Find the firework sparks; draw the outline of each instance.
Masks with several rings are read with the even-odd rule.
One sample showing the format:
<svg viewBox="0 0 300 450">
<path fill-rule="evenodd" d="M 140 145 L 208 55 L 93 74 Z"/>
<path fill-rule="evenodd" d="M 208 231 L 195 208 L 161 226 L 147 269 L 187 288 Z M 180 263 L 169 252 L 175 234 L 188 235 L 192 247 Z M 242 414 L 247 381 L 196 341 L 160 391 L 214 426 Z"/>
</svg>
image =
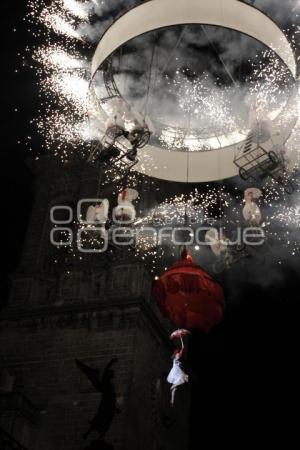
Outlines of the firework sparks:
<svg viewBox="0 0 300 450">
<path fill-rule="evenodd" d="M 75 152 L 86 158 L 93 140 L 102 140 L 105 117 L 110 111 L 110 105 L 99 108 L 98 99 L 106 95 L 102 76 L 97 76 L 94 81 L 95 96 L 89 88 L 91 47 L 84 34 L 85 25 L 93 26 L 92 16 L 109 8 L 96 1 L 54 0 L 49 5 L 40 1 L 32 0 L 29 21 L 38 25 L 39 30 L 34 32 L 37 37 L 43 37 L 44 42 L 32 51 L 35 68 L 40 79 L 41 95 L 41 112 L 34 122 L 44 137 L 47 150 L 65 161 Z M 162 75 L 161 84 L 171 99 L 164 99 L 165 107 L 161 107 L 162 101 L 159 90 L 152 90 L 150 102 L 160 121 L 167 124 L 162 131 L 160 144 L 170 150 L 208 151 L 242 141 L 248 129 L 248 113 L 251 106 L 255 109 L 257 117 L 275 119 L 282 110 L 291 92 L 287 70 L 272 51 L 262 51 L 251 63 L 253 70 L 246 83 L 237 82 L 235 86 L 226 87 L 217 82 L 213 84 L 207 72 L 190 78 L 185 71 L 178 68 L 174 79 Z M 152 222 L 178 223 L 179 218 L 184 221 L 187 216 L 194 217 L 195 222 L 202 223 L 209 219 L 218 222 L 229 228 L 232 224 L 240 222 L 241 199 L 239 194 L 229 196 L 225 186 L 217 189 L 210 186 L 204 194 L 195 191 L 188 195 L 175 197 L 164 201 L 161 205 L 141 215 L 134 227 L 144 229 Z M 293 254 L 300 254 L 294 232 L 299 226 L 299 202 L 287 207 L 285 199 L 271 181 L 264 191 L 265 205 L 265 232 L 272 238 L 280 238 Z M 159 260 L 167 250 L 156 245 L 151 237 L 141 234 L 135 250 L 136 255 L 150 261 L 151 270 L 155 272 Z M 136 78 L 124 77 L 121 71 L 116 78 L 119 86 L 126 85 L 123 92 L 133 101 L 129 94 L 141 87 Z M 106 179 L 118 190 L 122 188 L 123 180 L 118 167 L 110 167 L 106 173 Z M 287 143 L 288 152 L 299 152 L 300 126 L 299 121 Z M 299 29 L 295 28 L 290 34 L 293 45 L 297 46 Z M 139 177 L 133 173 L 127 179 L 135 187 L 139 182 Z M 139 106 L 145 102 L 145 84 L 142 96 L 134 98 Z M 168 253 L 175 255 L 176 249 L 168 245 Z M 240 103 L 244 104 L 245 114 L 240 114 Z M 174 109 L 174 99 L 179 113 L 172 115 Z M 297 173 L 290 177 L 296 184 Z M 288 112 L 283 120 L 289 120 Z M 161 106 L 155 110 L 156 105 Z"/>
<path fill-rule="evenodd" d="M 92 11 L 93 5 L 91 2 L 86 2 L 84 3 L 73 0 L 63 0 L 62 4 L 65 10 L 70 12 L 73 16 L 77 17 L 82 20 L 87 20 L 89 19 L 89 15 Z"/>
</svg>

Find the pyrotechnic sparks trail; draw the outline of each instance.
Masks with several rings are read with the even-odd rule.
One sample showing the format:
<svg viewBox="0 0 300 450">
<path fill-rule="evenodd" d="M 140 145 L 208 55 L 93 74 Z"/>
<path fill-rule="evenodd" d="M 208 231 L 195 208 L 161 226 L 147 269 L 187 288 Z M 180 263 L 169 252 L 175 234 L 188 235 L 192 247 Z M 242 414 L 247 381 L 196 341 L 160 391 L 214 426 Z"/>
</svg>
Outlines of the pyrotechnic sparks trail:
<svg viewBox="0 0 300 450">
<path fill-rule="evenodd" d="M 78 19 L 87 20 L 89 19 L 89 14 L 91 13 L 93 5 L 93 2 L 87 1 L 89 2 L 79 2 L 75 0 L 63 0 L 63 5 L 66 11 L 68 11 L 74 16 L 80 18 Z"/>
<path fill-rule="evenodd" d="M 242 137 L 234 130 L 247 130 L 247 117 L 241 115 L 241 98 L 245 99 L 244 109 L 255 100 L 257 111 L 265 115 L 266 111 L 273 112 L 280 109 L 287 96 L 286 84 L 287 74 L 283 64 L 269 51 L 263 51 L 262 55 L 257 55 L 253 63 L 253 72 L 247 83 L 242 86 L 238 82 L 235 87 L 222 86 L 221 82 L 213 82 L 208 73 L 192 76 L 188 69 L 178 69 L 173 80 L 167 76 L 161 77 L 161 88 L 150 93 L 153 112 L 162 122 L 169 124 L 160 137 L 161 144 L 170 149 L 183 147 L 192 150 L 207 150 L 237 141 Z M 84 24 L 96 29 L 99 22 L 91 19 L 109 9 L 109 5 L 100 1 L 53 0 L 49 5 L 43 2 L 31 0 L 29 18 L 40 30 L 35 34 L 44 36 L 45 43 L 34 51 L 34 56 L 41 81 L 42 94 L 45 98 L 45 114 L 49 116 L 53 109 L 61 112 L 61 124 L 47 121 L 48 128 L 44 128 L 45 123 L 38 129 L 43 130 L 49 151 L 53 146 L 52 135 L 60 139 L 65 154 L 68 148 L 74 151 L 68 138 L 70 134 L 65 132 L 66 116 L 68 122 L 73 124 L 75 136 L 79 125 L 72 116 L 80 114 L 81 122 L 88 117 L 95 117 L 95 104 L 87 92 L 90 73 L 90 49 L 89 38 L 86 34 Z M 101 124 L 92 119 L 90 123 L 91 131 L 83 134 L 85 138 L 99 135 Z M 135 92 L 140 86 L 136 79 L 128 76 L 126 80 L 126 93 Z M 161 91 L 169 91 L 169 97 L 164 97 L 164 105 L 161 104 Z M 181 125 L 191 130 L 183 136 L 178 129 Z M 103 90 L 99 77 L 95 87 L 96 92 Z M 136 98 L 138 105 L 143 104 L 144 98 Z M 170 111 L 177 111 L 177 115 L 170 116 Z M 117 77 L 121 84 L 122 73 Z M 249 94 L 245 87 L 249 84 Z M 200 134 L 204 139 L 198 140 Z M 142 90 L 146 91 L 146 83 Z M 55 131 L 51 130 L 51 126 L 55 127 Z M 59 127 L 62 133 L 59 137 Z"/>
<path fill-rule="evenodd" d="M 65 162 L 75 153 L 84 159 L 89 152 L 92 142 L 101 140 L 107 111 L 110 107 L 109 103 L 100 109 L 98 99 L 106 95 L 102 76 L 96 76 L 93 93 L 90 88 L 90 65 L 93 48 L 91 43 L 98 39 L 104 30 L 102 26 L 112 19 L 109 2 L 97 1 L 54 0 L 50 3 L 37 0 L 31 0 L 28 20 L 39 43 L 32 53 L 36 72 L 40 78 L 41 98 L 41 112 L 35 121 L 38 131 L 44 136 L 46 149 Z M 206 151 L 239 142 L 247 132 L 249 125 L 249 109 L 255 110 L 257 120 L 267 118 L 274 119 L 282 109 L 291 92 L 288 73 L 281 61 L 270 51 L 262 50 L 248 62 L 253 71 L 246 80 L 237 79 L 235 84 L 225 86 L 221 80 L 215 80 L 205 71 L 197 75 L 180 64 L 180 58 L 176 58 L 177 69 L 174 77 L 160 73 L 158 67 L 154 70 L 156 82 L 150 86 L 149 111 L 163 124 L 167 124 L 159 137 L 162 146 L 170 150 Z M 244 186 L 236 188 L 236 195 L 230 195 L 225 185 L 220 188 L 208 187 L 209 193 L 191 192 L 190 196 L 184 195 L 165 200 L 160 206 L 140 215 L 134 227 L 143 231 L 152 221 L 158 227 L 161 220 L 173 224 L 192 216 L 197 223 L 206 223 L 207 219 L 228 228 L 241 222 L 242 192 Z M 296 231 L 299 227 L 299 201 L 287 206 L 286 196 L 272 181 L 264 189 L 264 228 L 267 236 L 282 241 L 293 255 L 299 254 L 299 242 L 296 237 Z M 133 61 L 136 55 L 124 55 L 125 64 L 131 62 L 131 71 L 120 63 L 116 79 L 119 87 L 124 87 L 123 94 L 129 102 L 134 103 L 142 110 L 146 97 L 148 73 L 137 74 L 139 67 Z M 176 248 L 166 245 L 158 246 L 148 237 L 141 234 L 133 253 L 150 263 L 151 270 L 155 272 L 159 260 L 168 252 L 175 256 Z M 112 167 L 106 171 L 106 183 L 112 183 L 116 192 L 121 190 L 124 182 L 118 168 Z M 299 152 L 300 126 L 299 121 L 287 144 L 288 152 Z M 295 26 L 288 31 L 293 46 L 297 47 L 299 39 L 299 27 Z M 140 177 L 133 172 L 127 178 L 128 184 L 137 187 L 140 183 Z M 149 53 L 142 45 L 142 55 L 142 59 L 147 60 Z M 296 182 L 299 174 L 295 173 L 291 178 Z"/>
<path fill-rule="evenodd" d="M 214 128 L 214 135 L 227 133 L 238 128 L 230 103 L 230 98 L 232 95 L 232 90 L 225 87 L 218 89 L 216 85 L 213 87 L 209 76 L 206 72 L 199 80 L 188 80 L 185 75 L 185 71 L 181 72 L 177 70 L 175 78 L 171 81 L 169 89 L 173 94 L 177 93 L 179 106 L 189 117 L 193 118 L 193 122 L 197 123 L 197 127 L 201 129 L 207 127 L 207 120 L 214 124 L 210 131 Z"/>
<path fill-rule="evenodd" d="M 128 243 L 134 236 L 134 243 L 119 247 L 110 242 L 112 229 L 117 225 L 111 224 L 108 230 L 109 241 L 108 252 L 122 252 L 130 256 L 134 256 L 142 261 L 153 275 L 158 274 L 179 255 L 185 243 L 196 258 L 200 258 L 202 265 L 210 252 L 205 241 L 205 232 L 210 228 L 221 229 L 233 241 L 238 227 L 245 227 L 242 217 L 243 199 L 242 192 L 237 188 L 229 194 L 225 185 L 216 188 L 206 185 L 207 192 L 200 192 L 196 189 L 188 194 L 178 195 L 167 199 L 158 205 L 146 211 L 139 213 L 134 223 L 129 228 Z M 281 195 L 276 196 L 272 188 L 268 188 L 259 203 L 263 213 L 263 219 L 262 228 L 266 237 L 266 242 L 262 252 L 272 252 L 272 260 L 276 259 L 280 263 L 283 256 L 282 248 L 286 249 L 287 253 L 291 257 L 300 257 L 300 244 L 298 232 L 300 224 L 300 206 L 282 206 Z M 66 250 L 69 257 L 85 261 L 90 258 L 94 250 L 103 248 L 99 232 L 89 225 L 84 225 L 74 222 L 73 227 L 78 230 L 82 230 L 80 246 L 91 252 L 86 254 L 78 252 L 76 241 L 66 247 L 62 245 L 59 249 L 64 259 Z M 300 204 L 299 194 L 297 192 L 290 200 L 290 204 Z M 277 253 L 276 249 L 279 244 L 282 249 Z M 58 263 L 58 255 L 56 254 L 53 259 Z M 62 236 L 62 241 L 67 240 L 67 236 Z M 208 264 L 207 269 L 212 268 Z"/>
</svg>

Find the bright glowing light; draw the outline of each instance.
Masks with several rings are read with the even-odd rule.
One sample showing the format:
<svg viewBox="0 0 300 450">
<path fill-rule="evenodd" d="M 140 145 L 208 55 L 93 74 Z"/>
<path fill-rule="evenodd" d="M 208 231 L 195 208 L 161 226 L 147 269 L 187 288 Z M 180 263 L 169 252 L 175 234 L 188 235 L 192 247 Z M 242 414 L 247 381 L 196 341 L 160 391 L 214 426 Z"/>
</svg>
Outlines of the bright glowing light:
<svg viewBox="0 0 300 450">
<path fill-rule="evenodd" d="M 61 49 L 54 49 L 50 48 L 45 50 L 39 55 L 43 58 L 43 62 L 46 64 L 48 63 L 51 67 L 56 68 L 62 70 L 82 69 L 86 67 L 86 64 L 84 60 L 74 57 L 67 52 Z"/>
<path fill-rule="evenodd" d="M 65 9 L 69 11 L 75 16 L 83 20 L 88 20 L 89 16 L 89 11 L 91 10 L 91 6 L 93 6 L 89 3 L 81 3 L 77 1 L 73 0 L 63 0 L 63 5 Z"/>
<path fill-rule="evenodd" d="M 65 35 L 66 37 L 73 38 L 80 40 L 84 40 L 83 39 L 79 32 L 77 32 L 74 26 L 74 21 L 68 20 L 64 18 L 59 14 L 47 14 L 49 13 L 46 9 L 43 16 L 41 17 L 45 25 L 53 30 L 55 33 Z"/>
<path fill-rule="evenodd" d="M 102 138 L 106 114 L 111 114 L 113 109 L 108 101 L 101 109 L 96 97 L 89 89 L 90 49 L 84 40 L 80 29 L 87 29 L 82 24 L 97 28 L 96 23 L 89 22 L 89 12 L 108 11 L 109 3 L 102 5 L 100 1 L 53 0 L 50 5 L 42 0 L 30 0 L 31 5 L 30 22 L 38 25 L 32 31 L 41 43 L 33 50 L 27 48 L 27 53 L 33 54 L 34 62 L 41 86 L 43 102 L 35 123 L 45 140 L 46 149 L 65 163 L 74 152 L 84 158 L 89 153 L 91 141 Z M 163 79 L 181 114 L 182 124 L 169 107 L 159 109 L 160 121 L 167 124 L 162 131 L 161 144 L 168 149 L 202 151 L 223 147 L 243 140 L 248 130 L 248 117 L 240 117 L 232 99 L 235 93 L 242 93 L 241 97 L 247 102 L 245 110 L 252 107 L 258 119 L 269 117 L 274 120 L 281 111 L 289 94 L 286 68 L 270 51 L 259 54 L 252 64 L 253 72 L 244 86 L 227 87 L 213 84 L 206 73 L 191 81 L 179 70 L 174 80 Z M 167 199 L 138 217 L 135 227 L 146 228 L 149 223 L 184 224 L 186 219 L 185 215 L 200 223 L 218 223 L 228 228 L 241 222 L 242 196 L 227 193 L 225 186 L 216 187 L 205 186 L 206 193 L 193 192 Z M 264 229 L 268 237 L 284 244 L 291 254 L 299 255 L 299 242 L 296 231 L 299 227 L 299 199 L 296 195 L 288 204 L 287 197 L 275 182 L 271 181 L 264 188 Z M 158 247 L 151 237 L 143 236 L 132 253 L 148 263 L 154 276 L 161 259 L 169 252 L 174 258 L 178 251 L 168 241 L 165 247 Z M 112 184 L 117 192 L 123 188 L 123 180 L 118 167 L 113 166 L 105 172 L 103 183 Z M 152 189 L 154 182 L 134 172 L 130 172 L 126 181 L 132 186 Z M 288 152 L 299 152 L 300 132 L 300 121 L 287 142 Z M 99 98 L 107 96 L 100 74 L 95 80 L 94 88 Z M 128 78 L 121 72 L 116 79 L 118 85 L 128 89 Z M 202 247 L 195 245 L 193 249 L 202 255 Z M 133 82 L 137 90 L 142 86 L 134 78 Z M 297 176 L 291 173 L 290 178 L 297 184 Z M 290 118 L 287 111 L 281 125 Z M 157 102 L 161 106 L 161 98 L 156 98 Z M 300 100 L 298 106 L 300 117 Z M 149 99 L 155 103 L 155 98 Z"/>
<path fill-rule="evenodd" d="M 52 86 L 56 91 L 58 93 L 65 96 L 69 101 L 73 101 L 80 104 L 80 105 L 84 105 L 86 101 L 88 92 L 88 81 L 81 78 L 75 75 L 62 74 L 64 75 L 58 75 L 52 78 Z"/>
</svg>

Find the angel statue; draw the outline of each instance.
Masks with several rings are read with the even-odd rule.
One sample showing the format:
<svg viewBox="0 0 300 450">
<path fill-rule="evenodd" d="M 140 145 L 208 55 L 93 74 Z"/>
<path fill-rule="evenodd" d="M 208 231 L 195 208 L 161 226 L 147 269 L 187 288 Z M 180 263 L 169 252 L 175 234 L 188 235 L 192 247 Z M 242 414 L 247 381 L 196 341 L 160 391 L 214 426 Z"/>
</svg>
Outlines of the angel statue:
<svg viewBox="0 0 300 450">
<path fill-rule="evenodd" d="M 95 417 L 89 422 L 90 426 L 88 430 L 83 436 L 86 440 L 93 431 L 97 431 L 99 434 L 99 439 L 95 442 L 105 444 L 103 438 L 108 431 L 116 414 L 121 412 L 117 405 L 117 399 L 115 389 L 113 382 L 114 376 L 114 371 L 112 367 L 118 360 L 117 358 L 113 358 L 107 365 L 100 379 L 100 370 L 90 367 L 77 359 L 75 360 L 78 367 L 81 371 L 89 380 L 97 391 L 102 393 L 102 399 Z"/>
</svg>

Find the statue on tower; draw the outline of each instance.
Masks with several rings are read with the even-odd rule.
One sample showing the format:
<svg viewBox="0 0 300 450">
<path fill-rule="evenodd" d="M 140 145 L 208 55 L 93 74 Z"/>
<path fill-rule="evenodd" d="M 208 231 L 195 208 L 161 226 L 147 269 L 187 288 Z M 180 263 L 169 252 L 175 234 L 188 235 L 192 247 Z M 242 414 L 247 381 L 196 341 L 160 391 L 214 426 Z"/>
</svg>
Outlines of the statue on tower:
<svg viewBox="0 0 300 450">
<path fill-rule="evenodd" d="M 98 432 L 99 438 L 92 442 L 86 450 L 91 450 L 97 448 L 97 450 L 105 449 L 110 450 L 112 447 L 104 441 L 104 437 L 110 428 L 114 418 L 115 414 L 121 412 L 117 405 L 117 400 L 115 388 L 113 381 L 114 377 L 114 371 L 111 367 L 118 361 L 117 358 L 113 358 L 107 365 L 100 379 L 100 371 L 87 365 L 81 361 L 76 359 L 76 363 L 81 372 L 86 376 L 98 392 L 102 393 L 102 398 L 97 412 L 93 419 L 89 422 L 90 426 L 88 430 L 84 435 L 84 439 L 88 438 L 90 434 L 94 431 Z"/>
</svg>

